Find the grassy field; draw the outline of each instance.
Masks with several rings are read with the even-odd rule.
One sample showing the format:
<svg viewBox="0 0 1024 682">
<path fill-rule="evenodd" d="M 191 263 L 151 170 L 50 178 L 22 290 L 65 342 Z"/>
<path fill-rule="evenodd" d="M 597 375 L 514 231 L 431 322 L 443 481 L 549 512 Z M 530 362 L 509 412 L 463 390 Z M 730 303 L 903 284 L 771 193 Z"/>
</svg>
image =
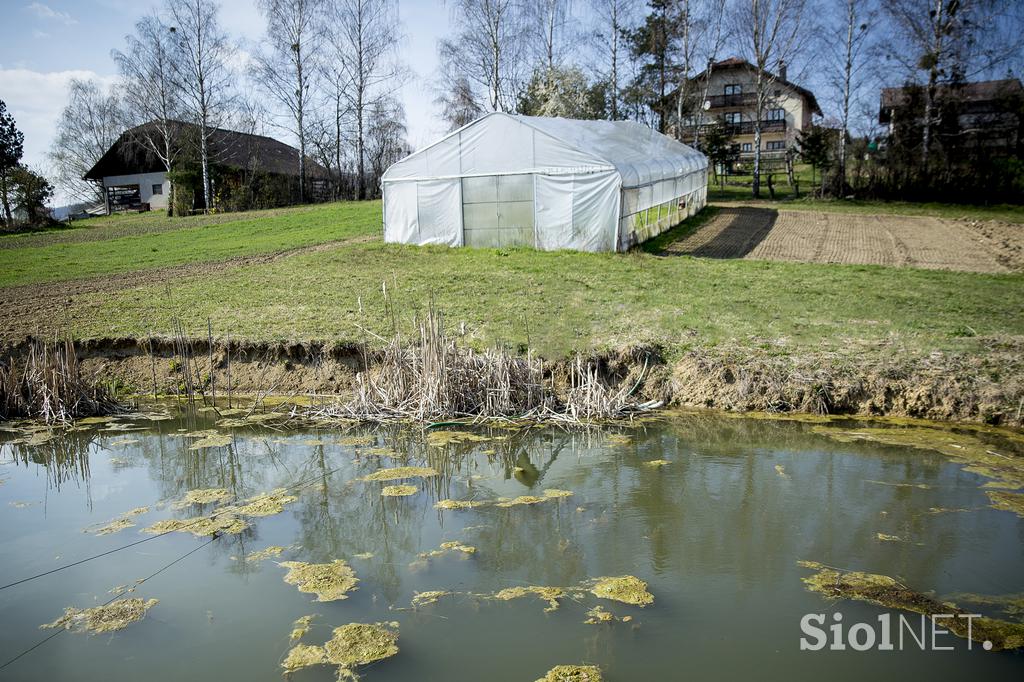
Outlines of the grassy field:
<svg viewBox="0 0 1024 682">
<path fill-rule="evenodd" d="M 68 229 L 0 238 L 0 287 L 67 280 L 193 263 L 215 262 L 237 257 L 276 252 L 320 243 L 379 233 L 381 222 L 380 202 L 348 202 L 268 211 L 168 219 L 164 214 L 121 215 L 78 222 Z"/>
<path fill-rule="evenodd" d="M 1024 337 L 1024 277 L 867 266 L 662 257 L 644 250 L 626 254 L 548 253 L 525 249 L 485 250 L 389 245 L 370 237 L 341 243 L 324 250 L 134 286 L 120 290 L 84 292 L 56 314 L 38 310 L 35 316 L 85 338 L 170 333 L 175 317 L 199 335 L 211 318 L 215 335 L 258 340 L 365 340 L 387 331 L 383 282 L 406 323 L 433 298 L 454 325 L 462 322 L 474 343 L 530 344 L 550 356 L 574 349 L 614 347 L 637 341 L 660 343 L 677 352 L 693 346 L 733 344 L 781 354 L 806 350 L 857 353 L 982 349 L 995 338 Z M 85 229 L 111 229 L 111 239 L 0 249 L 0 285 L 40 283 L 194 262 L 208 262 L 379 233 L 380 203 L 364 202 L 300 208 L 229 221 L 217 216 L 174 229 L 124 237 L 117 220 Z M 692 231 L 693 226 L 682 226 L 672 236 Z M 133 218 L 156 223 L 167 218 Z"/>
</svg>

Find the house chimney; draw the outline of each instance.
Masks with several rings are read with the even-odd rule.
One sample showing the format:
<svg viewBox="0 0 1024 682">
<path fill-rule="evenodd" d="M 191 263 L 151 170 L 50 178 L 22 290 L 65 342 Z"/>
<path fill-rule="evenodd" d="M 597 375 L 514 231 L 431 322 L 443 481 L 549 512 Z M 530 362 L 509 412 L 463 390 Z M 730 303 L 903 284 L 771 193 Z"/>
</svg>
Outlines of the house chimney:
<svg viewBox="0 0 1024 682">
<path fill-rule="evenodd" d="M 787 66 L 784 61 L 780 61 L 778 67 L 778 76 L 780 80 L 787 80 Z"/>
</svg>

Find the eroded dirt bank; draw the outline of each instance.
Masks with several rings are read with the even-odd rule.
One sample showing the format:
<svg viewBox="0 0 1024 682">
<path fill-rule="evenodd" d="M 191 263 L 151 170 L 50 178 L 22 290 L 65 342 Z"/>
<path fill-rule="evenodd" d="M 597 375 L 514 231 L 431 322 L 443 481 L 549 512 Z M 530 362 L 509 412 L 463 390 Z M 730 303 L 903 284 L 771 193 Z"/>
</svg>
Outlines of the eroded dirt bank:
<svg viewBox="0 0 1024 682">
<path fill-rule="evenodd" d="M 984 356 L 937 352 L 921 358 L 897 354 L 859 360 L 832 354 L 772 355 L 746 348 L 705 348 L 673 353 L 659 347 L 637 346 L 589 356 L 608 385 L 634 387 L 637 401 L 659 400 L 671 405 L 738 411 L 781 412 L 911 417 L 936 420 L 981 422 L 1021 428 L 1024 424 L 1024 343 L 993 340 Z M 75 343 L 84 371 L 117 385 L 120 391 L 169 395 L 186 391 L 188 382 L 207 395 L 247 394 L 302 395 L 345 395 L 352 390 L 357 372 L 375 368 L 376 351 L 351 345 L 316 342 L 284 344 L 214 342 L 212 349 L 205 340 L 192 340 L 186 349 L 180 340 L 158 338 L 150 339 L 100 339 Z M 564 389 L 570 357 L 544 363 L 556 389 Z M 32 339 L 0 348 L 0 358 L 27 354 Z"/>
</svg>

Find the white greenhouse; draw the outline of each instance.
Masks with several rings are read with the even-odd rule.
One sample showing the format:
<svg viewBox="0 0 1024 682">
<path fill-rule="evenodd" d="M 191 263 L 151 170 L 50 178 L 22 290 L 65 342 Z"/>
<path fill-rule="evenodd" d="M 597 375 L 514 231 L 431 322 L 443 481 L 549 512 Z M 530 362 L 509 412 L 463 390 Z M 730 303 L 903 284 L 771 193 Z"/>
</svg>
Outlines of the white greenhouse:
<svg viewBox="0 0 1024 682">
<path fill-rule="evenodd" d="M 383 175 L 384 240 L 395 243 L 493 247 L 530 246 L 544 250 L 623 251 L 662 232 L 700 210 L 705 205 L 708 161 L 703 154 L 635 122 L 588 121 L 491 113 L 392 165 Z"/>
</svg>

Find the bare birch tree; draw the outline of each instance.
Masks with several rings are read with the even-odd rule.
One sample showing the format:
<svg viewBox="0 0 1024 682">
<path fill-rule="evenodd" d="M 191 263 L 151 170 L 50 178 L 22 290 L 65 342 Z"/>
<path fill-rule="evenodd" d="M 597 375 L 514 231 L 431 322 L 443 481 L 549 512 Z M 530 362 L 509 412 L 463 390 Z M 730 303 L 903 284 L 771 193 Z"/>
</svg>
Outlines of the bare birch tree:
<svg viewBox="0 0 1024 682">
<path fill-rule="evenodd" d="M 833 19 L 831 29 L 825 34 L 841 36 L 842 41 L 828 40 L 825 48 L 831 50 L 833 66 L 830 81 L 838 109 L 840 126 L 837 153 L 836 173 L 837 191 L 846 191 L 847 141 L 850 135 L 851 121 L 858 103 L 858 93 L 863 84 L 870 38 L 872 34 L 872 22 L 877 12 L 874 0 L 832 0 Z"/>
<path fill-rule="evenodd" d="M 197 130 L 204 210 L 211 209 L 210 165 L 212 153 L 210 142 L 217 128 L 221 127 L 230 107 L 232 75 L 228 63 L 234 51 L 234 47 L 220 26 L 218 19 L 219 6 L 209 0 L 167 0 L 167 12 L 172 25 L 169 30 L 175 34 L 180 58 L 173 62 L 174 81 L 181 93 L 183 113 L 197 126 Z"/>
<path fill-rule="evenodd" d="M 778 77 L 774 73 L 792 61 L 802 36 L 805 0 L 738 0 L 733 16 L 733 30 L 739 46 L 755 69 L 755 83 L 754 160 L 752 192 L 754 198 L 760 198 L 760 175 L 762 164 L 762 138 L 763 116 L 770 102 L 772 87 Z"/>
<path fill-rule="evenodd" d="M 367 113 L 379 99 L 387 96 L 401 85 L 404 71 L 394 52 L 401 37 L 395 5 L 391 0 L 335 0 L 332 19 L 336 28 L 331 34 L 333 57 L 340 66 L 346 81 L 343 92 L 353 121 L 357 178 L 356 183 L 356 199 L 365 199 L 366 141 Z"/>
<path fill-rule="evenodd" d="M 442 90 L 436 97 L 434 102 L 441 110 L 441 118 L 447 122 L 449 131 L 454 131 L 472 122 L 483 114 L 483 109 L 475 97 L 470 82 L 464 76 L 455 78 L 446 89 Z"/>
<path fill-rule="evenodd" d="M 491 111 L 514 111 L 518 102 L 520 90 L 524 83 L 524 21 L 516 0 L 454 0 L 452 19 L 457 34 L 452 38 L 440 41 L 439 50 L 442 66 L 451 81 L 462 77 L 486 92 L 486 101 Z"/>
<path fill-rule="evenodd" d="M 177 46 L 169 27 L 154 13 L 136 23 L 135 34 L 126 36 L 127 49 L 123 52 L 116 50 L 111 54 L 119 67 L 124 85 L 121 89 L 128 117 L 134 126 L 131 130 L 136 143 L 157 158 L 165 168 L 169 184 L 167 215 L 174 216 L 175 188 L 171 173 L 181 148 L 177 138 L 180 126 L 177 120 L 181 112 L 180 92 L 172 81 Z"/>
<path fill-rule="evenodd" d="M 591 0 L 592 8 L 597 24 L 595 35 L 599 56 L 604 65 L 598 69 L 599 75 L 606 81 L 608 89 L 608 113 L 611 120 L 620 118 L 619 106 L 621 98 L 620 78 L 621 74 L 623 53 L 628 52 L 628 48 L 624 49 L 624 33 L 632 27 L 632 21 L 636 7 L 636 0 Z"/>
<path fill-rule="evenodd" d="M 534 0 L 525 4 L 525 19 L 528 30 L 527 35 L 534 36 L 535 48 L 534 63 L 539 63 L 544 72 L 547 86 L 551 88 L 551 79 L 555 70 L 570 54 L 573 44 L 572 0 Z"/>
<path fill-rule="evenodd" d="M 693 142 L 697 144 L 703 111 L 701 106 L 706 98 L 710 84 L 710 72 L 724 43 L 723 20 L 725 3 L 702 0 L 678 0 L 680 37 L 678 55 L 681 78 L 676 93 L 676 138 L 683 139 L 687 117 L 693 124 Z M 704 81 L 698 81 L 693 77 L 698 69 L 704 70 Z"/>
<path fill-rule="evenodd" d="M 121 101 L 114 92 L 107 92 L 95 81 L 76 80 L 71 81 L 69 91 L 69 101 L 62 113 L 57 125 L 57 133 L 49 154 L 50 159 L 56 170 L 58 181 L 68 196 L 76 200 L 89 202 L 105 200 L 102 188 L 95 183 L 83 179 L 84 175 L 93 167 L 121 135 L 124 129 L 125 119 Z"/>
<path fill-rule="evenodd" d="M 306 197 L 305 181 L 308 133 L 307 129 L 312 99 L 312 94 L 319 72 L 317 67 L 324 35 L 326 0 L 259 0 L 258 6 L 268 22 L 263 49 L 255 58 L 253 69 L 259 87 L 283 108 L 288 122 L 284 127 L 294 136 L 298 144 L 299 201 L 303 202 Z"/>
</svg>

